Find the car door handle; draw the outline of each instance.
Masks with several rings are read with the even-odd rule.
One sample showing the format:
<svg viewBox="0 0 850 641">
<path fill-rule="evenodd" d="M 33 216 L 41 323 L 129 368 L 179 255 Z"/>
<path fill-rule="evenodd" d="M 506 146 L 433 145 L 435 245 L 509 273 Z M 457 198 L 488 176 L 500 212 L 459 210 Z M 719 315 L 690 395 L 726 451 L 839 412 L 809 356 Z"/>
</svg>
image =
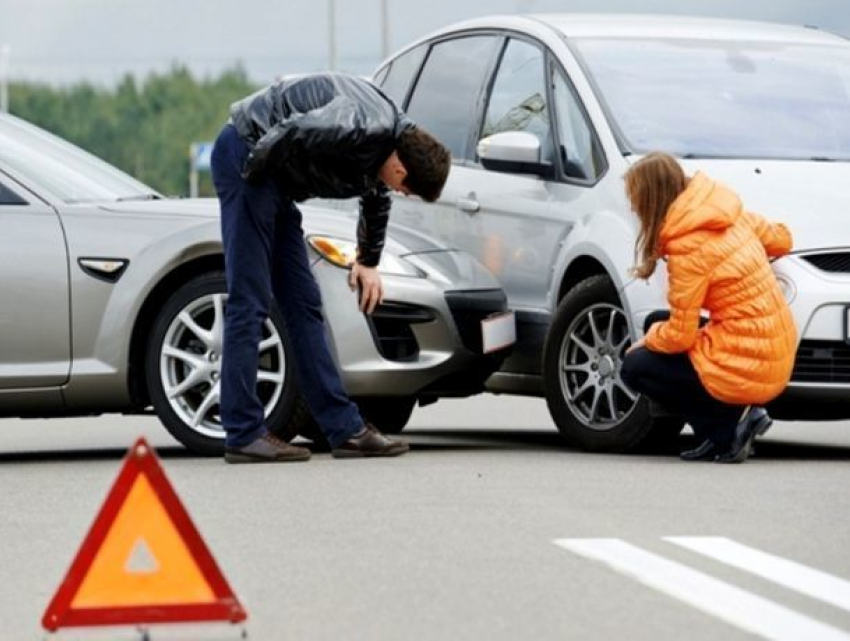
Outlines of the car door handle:
<svg viewBox="0 0 850 641">
<path fill-rule="evenodd" d="M 475 197 L 473 193 L 471 195 L 465 198 L 459 198 L 457 201 L 457 207 L 462 211 L 469 213 L 477 213 L 480 209 L 480 204 Z"/>
</svg>

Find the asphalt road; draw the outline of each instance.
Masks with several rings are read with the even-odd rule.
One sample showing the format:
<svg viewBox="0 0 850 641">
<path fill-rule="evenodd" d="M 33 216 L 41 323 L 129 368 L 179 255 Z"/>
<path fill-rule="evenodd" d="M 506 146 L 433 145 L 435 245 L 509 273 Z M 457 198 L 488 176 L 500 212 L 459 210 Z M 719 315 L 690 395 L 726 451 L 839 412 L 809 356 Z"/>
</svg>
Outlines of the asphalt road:
<svg viewBox="0 0 850 641">
<path fill-rule="evenodd" d="M 110 417 L 45 421 L 0 420 L 0 502 L 0 640 L 41 639 L 40 619 L 117 474 L 125 450 L 137 435 L 145 435 L 157 447 L 167 473 L 248 614 L 249 639 L 640 639 L 850 639 L 850 423 L 776 425 L 757 448 L 757 457 L 744 465 L 686 464 L 669 454 L 591 455 L 563 447 L 541 400 L 483 397 L 419 409 L 406 433 L 414 450 L 400 459 L 340 461 L 319 453 L 307 464 L 227 466 L 221 461 L 187 456 L 153 419 Z M 238 630 L 216 628 L 215 634 L 233 637 Z"/>
</svg>

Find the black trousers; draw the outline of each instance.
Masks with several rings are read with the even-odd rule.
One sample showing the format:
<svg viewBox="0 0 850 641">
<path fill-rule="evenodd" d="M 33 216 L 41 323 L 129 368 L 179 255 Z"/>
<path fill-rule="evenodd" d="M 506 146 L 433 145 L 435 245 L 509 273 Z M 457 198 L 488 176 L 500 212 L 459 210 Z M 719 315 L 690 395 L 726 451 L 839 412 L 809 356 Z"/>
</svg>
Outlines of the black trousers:
<svg viewBox="0 0 850 641">
<path fill-rule="evenodd" d="M 626 355 L 620 371 L 622 381 L 634 391 L 642 394 L 683 416 L 700 440 L 708 439 L 720 447 L 726 447 L 731 443 L 735 427 L 743 412 L 744 406 L 727 404 L 711 396 L 705 388 L 687 354 L 661 354 L 642 347 Z M 646 319 L 644 329 L 645 333 L 652 324 L 669 318 L 669 312 L 659 311 L 651 313 Z"/>
<path fill-rule="evenodd" d="M 284 318 L 289 336 L 300 388 L 312 413 L 330 444 L 335 447 L 360 430 L 363 422 L 357 407 L 347 395 L 327 341 L 320 291 L 311 270 L 303 235 L 301 212 L 270 178 L 248 183 L 241 174 L 249 149 L 232 125 L 226 125 L 217 139 L 212 156 L 213 178 L 220 201 L 226 277 L 229 295 L 225 310 L 221 378 L 220 414 L 228 446 L 238 447 L 249 443 L 266 432 L 264 407 L 257 393 L 261 333 L 273 296 Z"/>
</svg>

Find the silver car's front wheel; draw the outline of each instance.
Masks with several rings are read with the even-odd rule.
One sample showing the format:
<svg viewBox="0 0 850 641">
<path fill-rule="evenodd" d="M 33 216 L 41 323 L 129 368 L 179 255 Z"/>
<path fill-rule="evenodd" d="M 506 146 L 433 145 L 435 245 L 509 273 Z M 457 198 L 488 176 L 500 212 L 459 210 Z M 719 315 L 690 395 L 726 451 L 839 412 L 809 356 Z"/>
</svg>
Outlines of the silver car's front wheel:
<svg viewBox="0 0 850 641">
<path fill-rule="evenodd" d="M 219 274 L 212 273 L 193 278 L 174 293 L 155 320 L 147 357 L 147 381 L 152 402 L 159 417 L 175 438 L 194 451 L 206 454 L 219 454 L 223 449 L 224 431 L 219 413 L 221 364 L 226 296 L 224 278 Z M 288 364 L 288 342 L 278 313 L 274 312 L 263 323 L 259 354 L 257 393 L 262 403 L 267 424 L 281 436 L 292 438 L 282 427 L 299 400 Z"/>
</svg>

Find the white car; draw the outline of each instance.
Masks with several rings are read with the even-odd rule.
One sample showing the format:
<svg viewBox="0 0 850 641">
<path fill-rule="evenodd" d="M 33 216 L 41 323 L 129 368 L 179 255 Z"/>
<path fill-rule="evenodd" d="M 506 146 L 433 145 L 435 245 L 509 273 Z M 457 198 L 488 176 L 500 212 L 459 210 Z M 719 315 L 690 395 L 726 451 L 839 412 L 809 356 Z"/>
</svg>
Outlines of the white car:
<svg viewBox="0 0 850 641">
<path fill-rule="evenodd" d="M 393 224 L 416 229 L 475 256 L 499 278 L 517 315 L 518 341 L 511 357 L 487 383 L 491 392 L 545 395 L 560 432 L 587 449 L 623 450 L 634 446 L 652 432 L 669 433 L 681 430 L 681 418 L 651 415 L 649 405 L 624 386 L 618 374 L 626 345 L 639 334 L 647 313 L 667 307 L 663 269 L 647 284 L 630 278 L 637 224 L 624 195 L 623 175 L 634 161 L 652 149 L 676 153 L 690 173 L 701 169 L 739 192 L 747 208 L 790 226 L 796 240 L 793 254 L 774 263 L 792 308 L 801 338 L 791 386 L 769 409 L 775 417 L 785 419 L 830 419 L 850 417 L 850 50 L 846 39 L 810 28 L 698 18 L 570 15 L 479 18 L 445 28 L 408 46 L 380 66 L 373 79 L 418 122 L 450 147 L 455 160 L 447 187 L 437 204 L 396 196 Z"/>
</svg>

